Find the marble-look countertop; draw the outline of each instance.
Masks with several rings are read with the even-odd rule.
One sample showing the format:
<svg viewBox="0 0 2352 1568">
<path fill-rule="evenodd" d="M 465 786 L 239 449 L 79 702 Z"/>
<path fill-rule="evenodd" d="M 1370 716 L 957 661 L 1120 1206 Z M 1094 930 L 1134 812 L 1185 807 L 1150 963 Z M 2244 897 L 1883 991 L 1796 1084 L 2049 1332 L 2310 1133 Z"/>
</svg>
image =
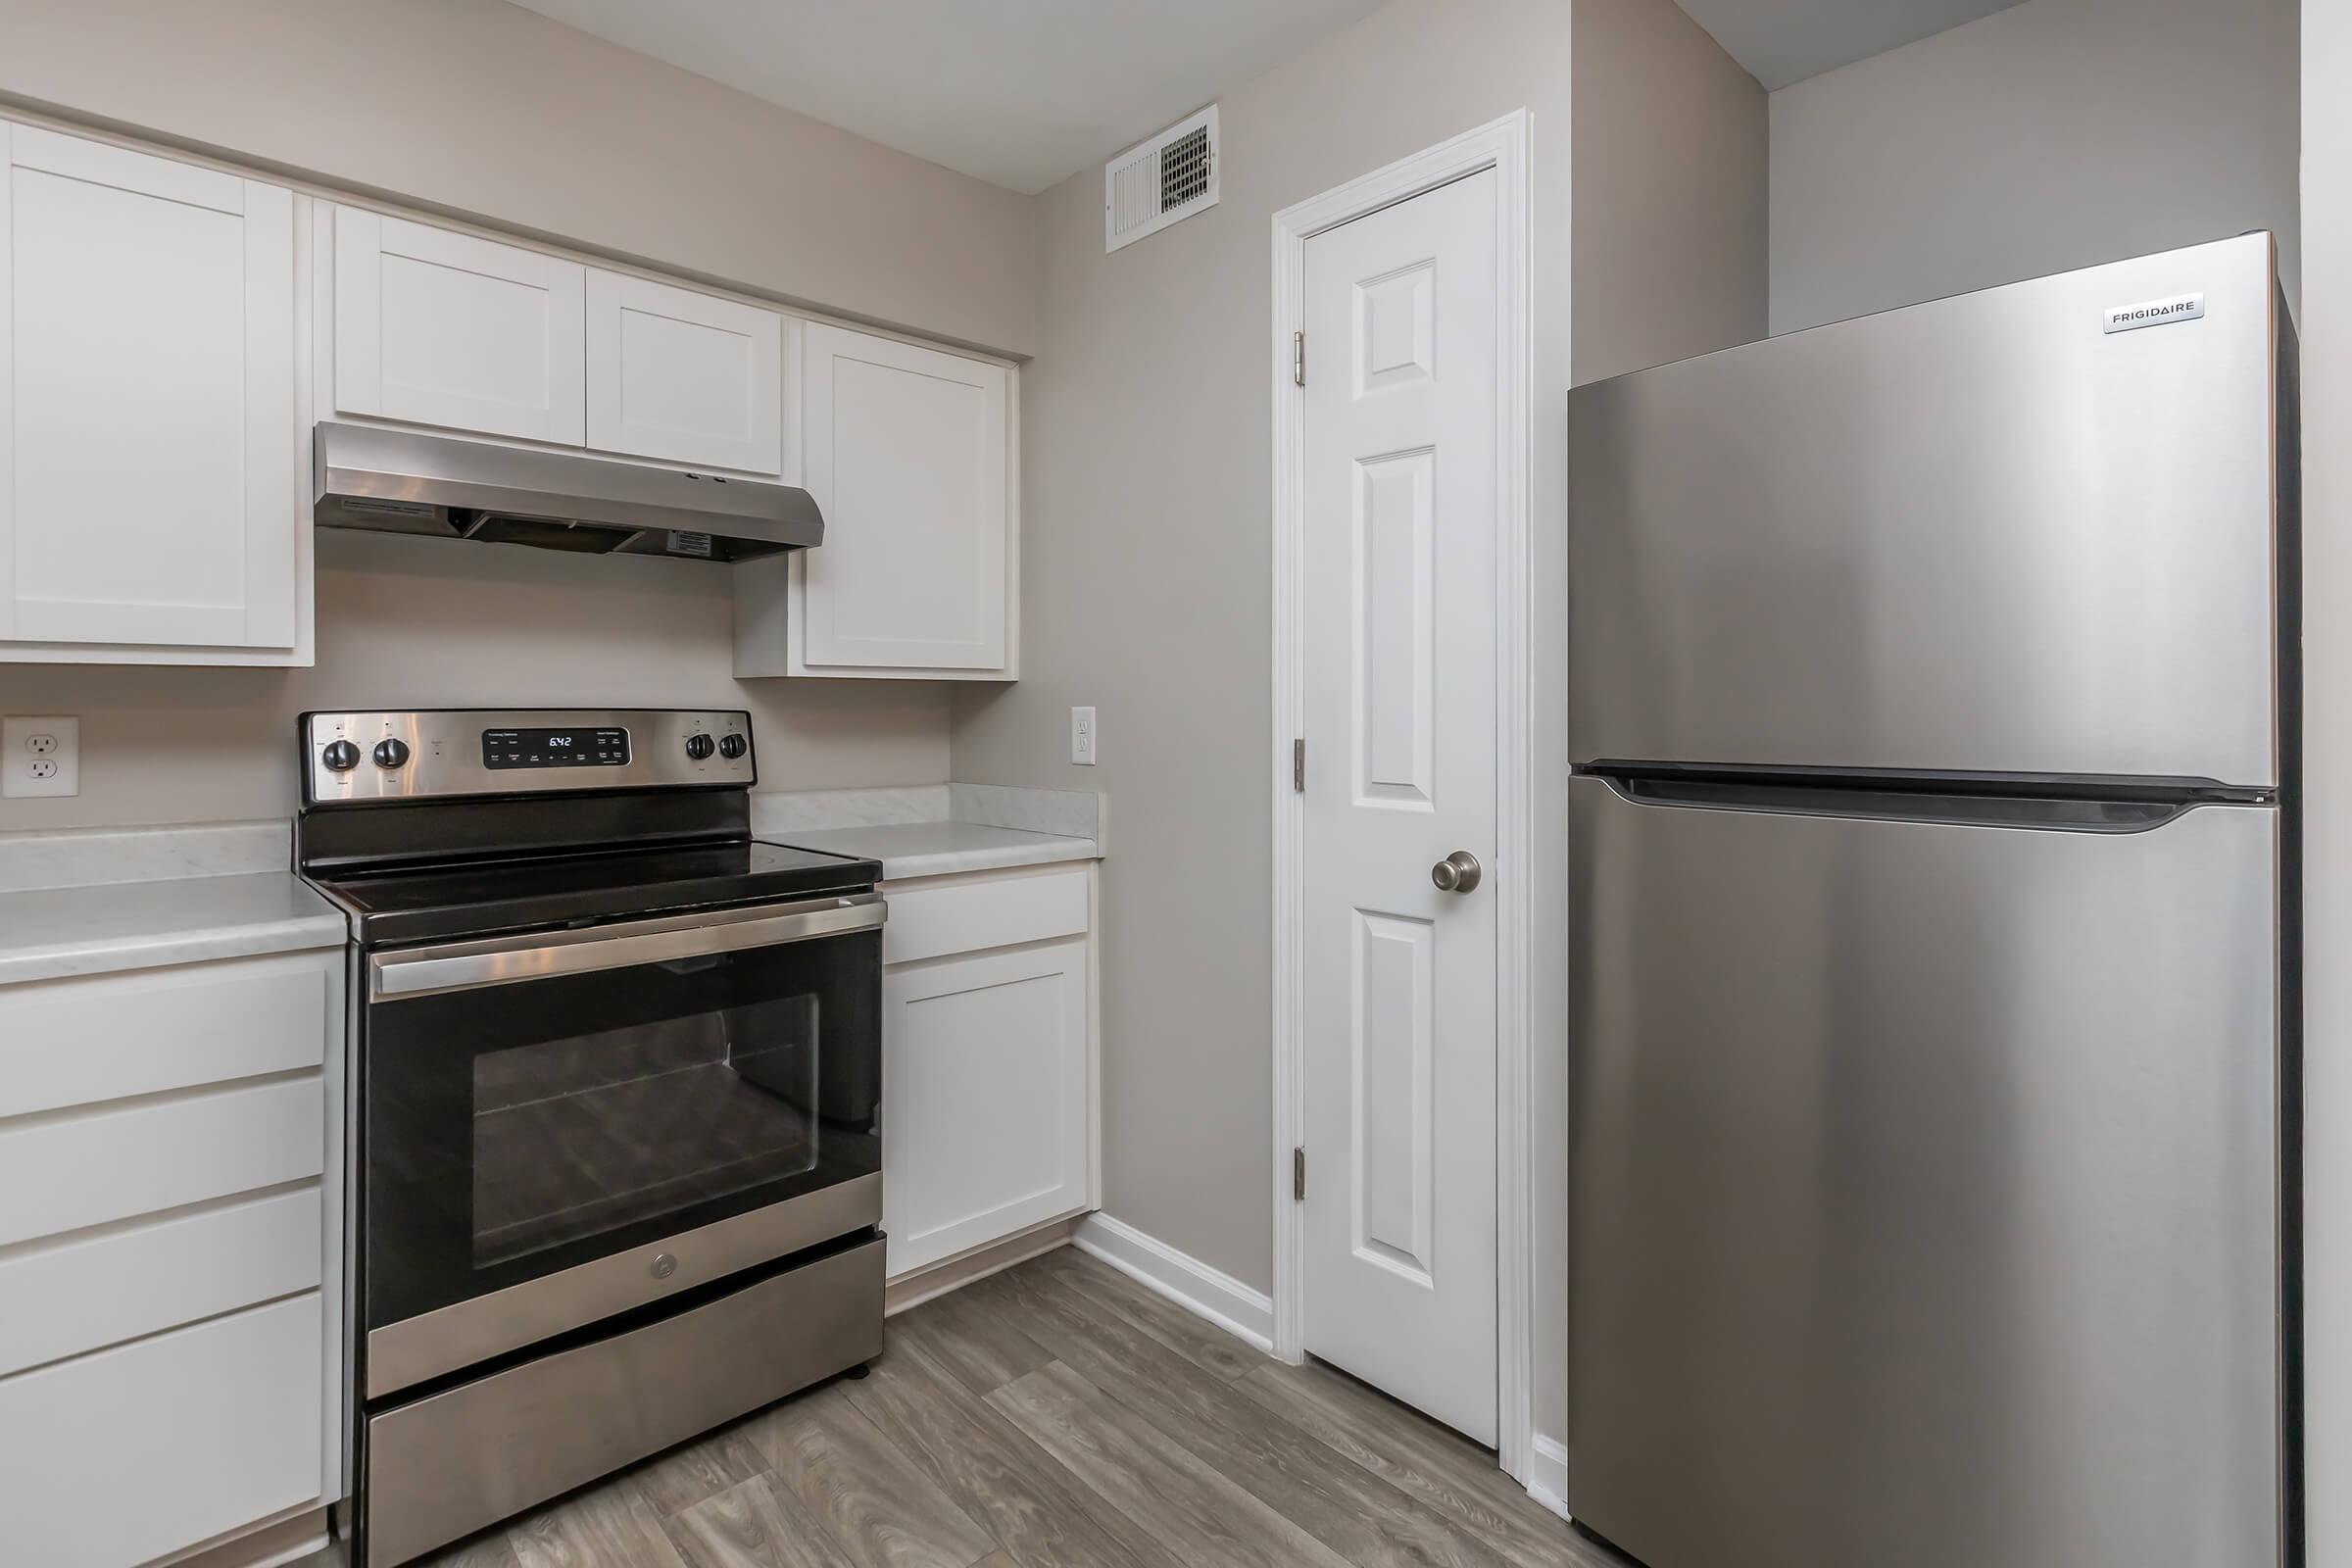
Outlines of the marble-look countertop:
<svg viewBox="0 0 2352 1568">
<path fill-rule="evenodd" d="M 346 917 L 292 874 L 274 871 L 0 892 L 0 984 L 342 946 L 347 937 Z"/>
<path fill-rule="evenodd" d="M 763 832 L 762 838 L 817 851 L 881 860 L 885 882 L 893 882 L 963 872 L 1009 868 L 1098 858 L 1100 850 L 1094 839 L 1011 829 L 960 820 L 938 820 L 808 829 L 786 829 Z"/>
</svg>

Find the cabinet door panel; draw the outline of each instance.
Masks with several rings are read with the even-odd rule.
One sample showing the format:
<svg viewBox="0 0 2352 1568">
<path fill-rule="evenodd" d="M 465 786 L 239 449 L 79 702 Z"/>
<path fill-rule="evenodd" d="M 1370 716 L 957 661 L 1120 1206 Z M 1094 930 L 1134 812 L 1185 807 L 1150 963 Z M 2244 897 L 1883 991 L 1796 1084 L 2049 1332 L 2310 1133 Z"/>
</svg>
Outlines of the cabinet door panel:
<svg viewBox="0 0 2352 1568">
<path fill-rule="evenodd" d="M 301 515 L 297 477 L 293 194 L 286 190 L 160 158 L 25 126 L 0 126 L 8 184 L 0 203 L 0 638 L 28 642 L 292 649 L 297 640 Z"/>
<path fill-rule="evenodd" d="M 638 277 L 592 270 L 587 274 L 587 445 L 604 451 L 771 474 L 782 471 L 782 319 L 776 313 Z"/>
<path fill-rule="evenodd" d="M 9 1562 L 49 1568 L 117 1568 L 149 1561 L 319 1497 L 331 1470 L 322 1449 L 322 1301 L 313 1292 L 0 1381 L 0 1452 L 9 1456 L 0 1488 L 0 1537 Z"/>
<path fill-rule="evenodd" d="M 574 446 L 584 443 L 584 269 L 578 263 L 356 209 L 337 208 L 335 228 L 335 405 L 341 412 Z"/>
<path fill-rule="evenodd" d="M 1088 1194 L 1087 943 L 1079 940 L 891 970 L 885 973 L 885 1219 L 891 1275 L 898 1276 L 1085 1207 Z"/>
<path fill-rule="evenodd" d="M 814 322 L 808 328 L 805 378 L 807 484 L 826 515 L 826 543 L 805 557 L 804 658 L 807 665 L 996 670 L 1006 666 L 1008 376 L 1004 367 Z"/>
</svg>

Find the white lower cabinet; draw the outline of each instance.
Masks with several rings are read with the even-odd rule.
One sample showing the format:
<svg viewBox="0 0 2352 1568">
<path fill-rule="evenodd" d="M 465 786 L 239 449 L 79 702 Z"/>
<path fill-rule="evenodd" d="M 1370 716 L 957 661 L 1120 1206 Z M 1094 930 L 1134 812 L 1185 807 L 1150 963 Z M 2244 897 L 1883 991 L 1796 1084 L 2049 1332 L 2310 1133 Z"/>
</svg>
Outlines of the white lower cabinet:
<svg viewBox="0 0 2352 1568">
<path fill-rule="evenodd" d="M 884 1203 L 889 1274 L 897 1279 L 1095 1205 L 1095 1091 L 1089 870 L 1043 875 L 951 879 L 891 889 L 893 925 L 908 931 L 957 930 L 979 912 L 998 911 L 984 938 L 966 929 L 962 940 L 990 943 L 980 950 L 938 953 L 890 964 L 884 978 Z"/>
<path fill-rule="evenodd" d="M 343 952 L 341 948 L 0 987 L 0 1560 L 63 1568 L 133 1568 L 341 1494 L 341 1147 Z"/>
<path fill-rule="evenodd" d="M 320 1294 L 313 1292 L 0 1381 L 0 1451 L 9 1455 L 0 1483 L 0 1535 L 10 1561 L 51 1568 L 128 1568 L 321 1498 L 323 1366 L 318 1348 L 325 1332 Z"/>
</svg>

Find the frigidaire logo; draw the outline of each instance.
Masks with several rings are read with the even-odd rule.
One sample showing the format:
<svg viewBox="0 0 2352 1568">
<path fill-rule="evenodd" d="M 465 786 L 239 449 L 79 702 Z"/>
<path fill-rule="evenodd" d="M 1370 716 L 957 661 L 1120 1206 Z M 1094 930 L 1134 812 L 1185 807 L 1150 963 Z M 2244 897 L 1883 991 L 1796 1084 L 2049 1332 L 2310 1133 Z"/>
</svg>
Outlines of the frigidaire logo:
<svg viewBox="0 0 2352 1568">
<path fill-rule="evenodd" d="M 2106 310 L 2103 330 L 2109 334 L 2201 318 L 2205 316 L 2205 298 L 2201 292 Z"/>
</svg>

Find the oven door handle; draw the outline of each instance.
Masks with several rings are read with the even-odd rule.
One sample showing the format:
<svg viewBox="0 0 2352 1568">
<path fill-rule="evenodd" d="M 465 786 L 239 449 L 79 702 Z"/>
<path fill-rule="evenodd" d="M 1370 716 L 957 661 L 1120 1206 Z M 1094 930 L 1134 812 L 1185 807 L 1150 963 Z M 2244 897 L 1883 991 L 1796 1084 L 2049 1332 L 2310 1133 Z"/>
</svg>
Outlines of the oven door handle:
<svg viewBox="0 0 2352 1568">
<path fill-rule="evenodd" d="M 371 955 L 369 960 L 369 1000 L 394 1001 L 808 941 L 877 929 L 885 923 L 887 910 L 881 894 L 865 894 L 561 932 L 454 944 Z"/>
</svg>

